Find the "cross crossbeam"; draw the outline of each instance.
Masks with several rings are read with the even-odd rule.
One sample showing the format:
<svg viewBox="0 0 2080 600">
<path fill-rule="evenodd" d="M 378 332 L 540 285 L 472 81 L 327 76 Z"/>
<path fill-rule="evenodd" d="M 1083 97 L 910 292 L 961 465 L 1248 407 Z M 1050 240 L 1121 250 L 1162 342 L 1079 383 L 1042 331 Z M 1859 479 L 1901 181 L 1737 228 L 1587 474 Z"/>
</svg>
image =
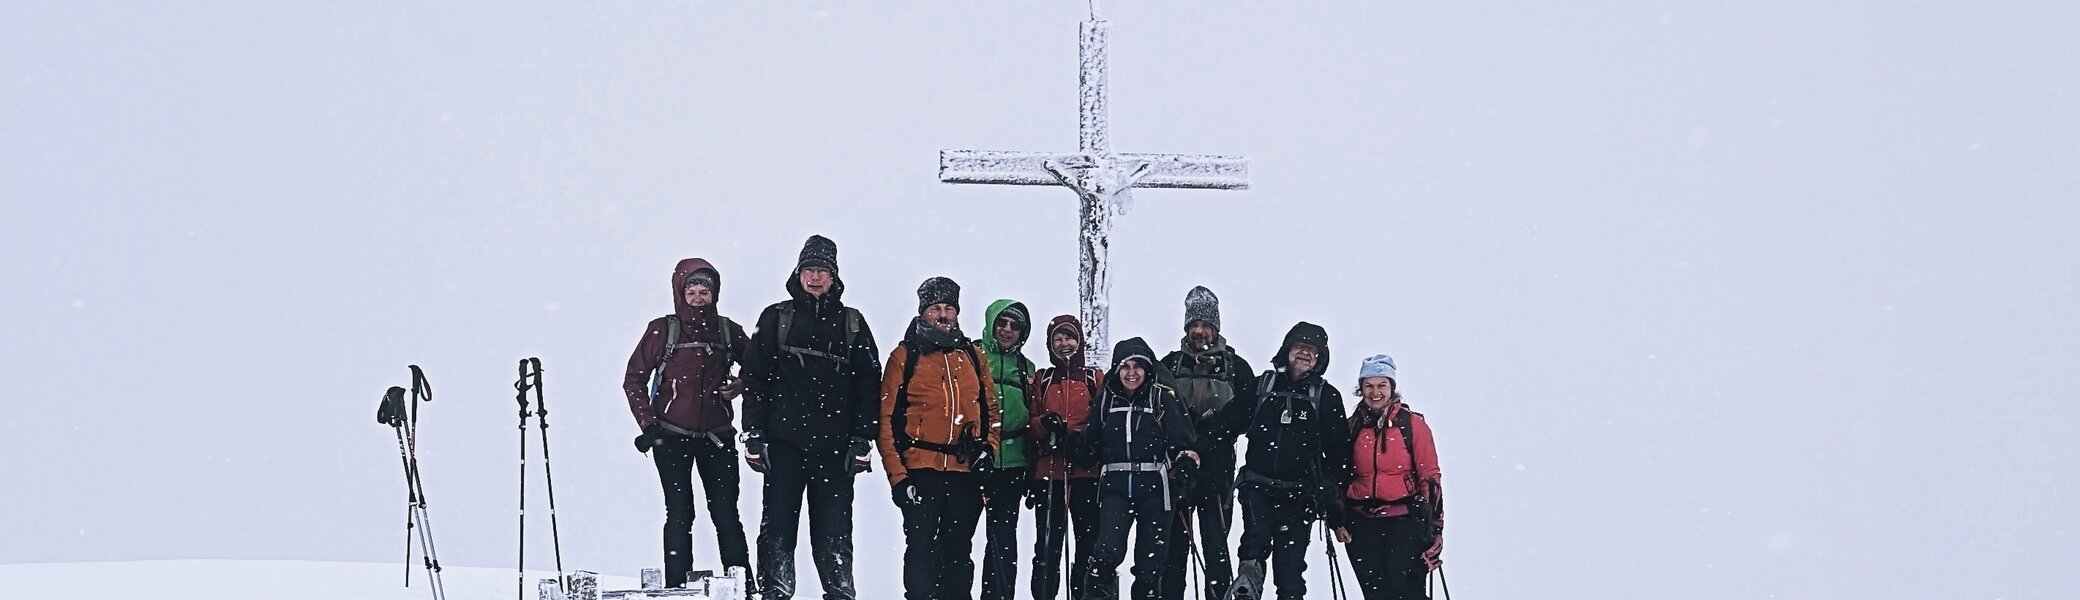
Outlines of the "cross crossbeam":
<svg viewBox="0 0 2080 600">
<path fill-rule="evenodd" d="M 1112 217 L 1130 208 L 1132 188 L 1163 188 L 1241 190 L 1249 188 L 1249 158 L 1220 155 L 1113 153 L 1109 138 L 1107 48 L 1109 22 L 1097 19 L 1094 6 L 1092 19 L 1082 22 L 1079 41 L 1079 151 L 1067 152 L 941 150 L 939 179 L 947 184 L 1060 185 L 1075 191 L 1079 198 L 1079 287 L 1080 315 L 1086 330 L 1086 358 L 1091 367 L 1109 367 L 1109 241 Z"/>
</svg>

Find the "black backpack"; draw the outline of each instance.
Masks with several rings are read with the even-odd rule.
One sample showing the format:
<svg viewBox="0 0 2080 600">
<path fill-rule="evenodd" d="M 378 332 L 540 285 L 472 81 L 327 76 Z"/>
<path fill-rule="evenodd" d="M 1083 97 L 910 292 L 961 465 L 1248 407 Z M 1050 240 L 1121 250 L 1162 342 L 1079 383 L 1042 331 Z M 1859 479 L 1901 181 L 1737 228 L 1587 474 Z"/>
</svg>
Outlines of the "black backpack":
<svg viewBox="0 0 2080 600">
<path fill-rule="evenodd" d="M 782 352 L 794 354 L 799 358 L 803 356 L 813 356 L 825 358 L 833 361 L 841 371 L 850 372 L 851 362 L 848 355 L 855 347 L 856 339 L 861 327 L 861 317 L 858 311 L 850 307 L 843 307 L 846 320 L 846 331 L 842 355 L 829 353 L 820 350 L 790 345 L 788 337 L 794 321 L 795 310 L 793 301 L 785 301 L 775 305 L 779 312 L 776 342 Z"/>
</svg>

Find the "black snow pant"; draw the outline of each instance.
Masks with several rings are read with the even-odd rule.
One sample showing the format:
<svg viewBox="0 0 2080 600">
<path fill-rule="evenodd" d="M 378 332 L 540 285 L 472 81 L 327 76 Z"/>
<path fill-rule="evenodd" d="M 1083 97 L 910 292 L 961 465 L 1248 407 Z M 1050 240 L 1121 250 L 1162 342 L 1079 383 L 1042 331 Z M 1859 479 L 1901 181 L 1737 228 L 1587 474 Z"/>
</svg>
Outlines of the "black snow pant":
<svg viewBox="0 0 2080 600">
<path fill-rule="evenodd" d="M 1222 599 L 1233 577 L 1228 541 L 1233 520 L 1235 499 L 1231 474 L 1227 478 L 1201 470 L 1202 480 L 1194 483 L 1194 488 L 1177 512 L 1177 518 L 1171 529 L 1171 550 L 1164 575 L 1162 596 L 1168 600 L 1181 600 L 1187 596 L 1188 572 L 1192 562 L 1191 545 L 1196 537 L 1197 549 L 1204 566 L 1205 598 Z"/>
<path fill-rule="evenodd" d="M 1424 587 L 1428 569 L 1421 556 L 1433 542 L 1430 525 L 1415 517 L 1405 516 L 1382 518 L 1352 518 L 1346 528 L 1353 540 L 1345 546 L 1353 572 L 1357 577 L 1365 600 L 1424 600 L 1428 598 Z"/>
<path fill-rule="evenodd" d="M 1257 561 L 1270 560 L 1269 569 L 1274 575 L 1277 598 L 1285 600 L 1298 600 L 1306 597 L 1305 568 L 1310 529 L 1315 520 L 1312 490 L 1281 490 L 1245 483 L 1238 491 L 1244 524 L 1238 553 L 1241 561 Z"/>
<path fill-rule="evenodd" d="M 737 506 L 739 494 L 738 452 L 732 443 L 719 444 L 706 438 L 670 436 L 652 450 L 651 455 L 659 476 L 666 508 L 666 522 L 663 528 L 664 576 L 666 585 L 676 587 L 685 583 L 692 566 L 692 529 L 696 516 L 693 486 L 694 470 L 698 469 L 711 520 L 715 528 L 718 550 L 724 567 L 751 567 L 745 534 Z"/>
<path fill-rule="evenodd" d="M 984 493 L 986 501 L 985 552 L 982 569 L 981 600 L 1012 600 L 1016 598 L 1018 558 L 1017 528 L 1032 469 L 1028 467 L 995 469 L 987 475 Z"/>
<path fill-rule="evenodd" d="M 1118 568 L 1126 559 L 1128 528 L 1134 528 L 1134 537 L 1131 598 L 1138 600 L 1154 600 L 1159 598 L 1164 564 L 1168 557 L 1168 530 L 1175 516 L 1165 509 L 1164 489 L 1154 482 L 1160 475 L 1138 474 L 1140 479 L 1131 485 L 1101 486 L 1098 533 L 1089 574 L 1093 579 L 1089 590 L 1093 598 L 1110 599 L 1117 591 L 1116 585 L 1097 585 L 1099 578 L 1116 578 Z M 1126 474 L 1112 474 L 1113 478 Z"/>
<path fill-rule="evenodd" d="M 1085 600 L 1087 596 L 1086 581 L 1099 518 L 1098 483 L 1096 478 L 1078 478 L 1066 480 L 1034 480 L 1031 494 L 1036 506 L 1032 596 L 1037 600 L 1055 600 L 1060 589 L 1062 576 L 1061 565 L 1065 539 L 1073 532 L 1074 542 L 1070 567 L 1069 600 Z M 1104 582 L 1107 589 L 1115 589 L 1117 584 L 1109 579 Z"/>
<path fill-rule="evenodd" d="M 825 600 L 853 600 L 856 596 L 852 566 L 853 543 L 852 534 L 853 475 L 843 446 L 809 451 L 784 442 L 772 441 L 767 446 L 767 469 L 764 479 L 764 503 L 759 535 L 759 586 L 766 600 L 791 600 L 796 590 L 795 555 L 804 495 L 808 503 L 811 550 Z"/>
<path fill-rule="evenodd" d="M 971 556 L 973 538 L 983 510 L 982 498 L 983 476 L 971 473 L 913 469 L 908 471 L 906 482 L 915 485 L 920 499 L 916 504 L 903 507 L 905 545 L 903 579 L 906 600 L 969 600 L 976 567 Z"/>
</svg>

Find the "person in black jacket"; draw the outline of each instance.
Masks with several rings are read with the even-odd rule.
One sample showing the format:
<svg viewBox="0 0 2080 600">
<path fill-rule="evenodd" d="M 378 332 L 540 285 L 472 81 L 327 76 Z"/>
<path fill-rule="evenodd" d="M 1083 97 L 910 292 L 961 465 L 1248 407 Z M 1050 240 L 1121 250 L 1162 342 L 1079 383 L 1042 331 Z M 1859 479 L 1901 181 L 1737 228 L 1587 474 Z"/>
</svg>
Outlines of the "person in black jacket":
<svg viewBox="0 0 2080 600">
<path fill-rule="evenodd" d="M 1255 372 L 1221 337 L 1218 298 L 1205 287 L 1194 287 L 1185 298 L 1185 334 L 1180 349 L 1164 357 L 1161 364 L 1171 376 L 1181 405 L 1191 414 L 1204 462 L 1178 510 L 1171 534 L 1171 550 L 1162 581 L 1164 599 L 1182 600 L 1185 596 L 1191 544 L 1196 541 L 1203 561 L 1206 598 L 1222 599 L 1232 579 L 1228 538 L 1234 512 L 1235 440 L 1222 432 L 1216 417 L 1221 407 L 1254 393 Z"/>
<path fill-rule="evenodd" d="M 853 476 L 870 469 L 870 455 L 879 425 L 879 389 L 882 371 L 875 342 L 863 316 L 840 301 L 845 287 L 839 276 L 835 244 L 822 236 L 810 236 L 799 256 L 798 263 L 786 286 L 792 298 L 765 308 L 759 317 L 744 364 L 745 403 L 743 415 L 745 462 L 764 475 L 762 520 L 757 540 L 759 586 L 766 600 L 786 600 L 794 596 L 796 539 L 805 492 L 809 506 L 812 553 L 826 600 L 853 600 L 856 596 L 852 566 L 852 532 Z"/>
<path fill-rule="evenodd" d="M 1350 444 L 1339 390 L 1321 379 L 1330 359 L 1326 330 L 1303 321 L 1292 328 L 1272 360 L 1275 367 L 1258 378 L 1255 392 L 1248 398 L 1231 402 L 1220 410 L 1221 427 L 1231 434 L 1249 436 L 1244 465 L 1236 479 L 1245 527 L 1239 549 L 1241 571 L 1227 598 L 1239 600 L 1255 600 L 1262 597 L 1266 558 L 1273 562 L 1278 599 L 1300 599 L 1306 597 L 1304 574 L 1309 528 L 1317 518 L 1330 518 L 1338 526 L 1342 516 L 1333 510 L 1333 492 L 1347 479 Z"/>
<path fill-rule="evenodd" d="M 1168 553 L 1167 532 L 1174 517 L 1171 510 L 1200 459 L 1193 446 L 1195 436 L 1187 414 L 1169 389 L 1156 384 L 1158 364 L 1151 348 L 1138 337 L 1118 343 L 1113 353 L 1113 368 L 1091 410 L 1084 435 L 1094 446 L 1102 469 L 1099 484 L 1099 527 L 1089 576 L 1094 581 L 1110 581 L 1125 558 L 1128 528 L 1136 529 L 1133 599 L 1158 599 L 1162 569 Z M 1090 585 L 1091 598 L 1109 599 L 1117 590 L 1113 585 Z"/>
</svg>

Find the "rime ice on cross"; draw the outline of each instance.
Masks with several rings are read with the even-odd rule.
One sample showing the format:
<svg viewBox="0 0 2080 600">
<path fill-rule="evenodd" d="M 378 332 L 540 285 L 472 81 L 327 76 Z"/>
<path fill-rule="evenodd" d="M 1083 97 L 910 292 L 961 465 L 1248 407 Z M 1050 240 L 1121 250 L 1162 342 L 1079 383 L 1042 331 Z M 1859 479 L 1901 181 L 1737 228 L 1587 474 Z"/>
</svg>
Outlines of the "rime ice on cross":
<svg viewBox="0 0 2080 600">
<path fill-rule="evenodd" d="M 1080 39 L 1079 151 L 1058 153 L 1006 151 L 942 150 L 940 154 L 941 182 L 1022 185 L 1061 185 L 1069 188 L 1080 197 L 1080 244 L 1079 297 L 1087 338 L 1086 361 L 1092 366 L 1109 366 L 1109 301 L 1108 254 L 1112 215 L 1125 213 L 1131 206 L 1131 188 L 1247 189 L 1248 185 L 1248 158 L 1239 156 L 1114 153 L 1108 139 L 1106 46 L 1109 23 L 1094 16 L 1082 23 Z"/>
</svg>

